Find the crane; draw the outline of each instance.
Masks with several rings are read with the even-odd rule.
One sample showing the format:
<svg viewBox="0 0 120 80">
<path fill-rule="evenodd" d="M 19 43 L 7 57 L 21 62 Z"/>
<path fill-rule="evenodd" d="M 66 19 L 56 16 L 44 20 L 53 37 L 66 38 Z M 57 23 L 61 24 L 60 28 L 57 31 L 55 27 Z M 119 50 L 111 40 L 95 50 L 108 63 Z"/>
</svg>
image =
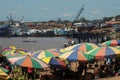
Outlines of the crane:
<svg viewBox="0 0 120 80">
<path fill-rule="evenodd" d="M 12 17 L 11 13 L 9 17 L 7 15 L 7 17 L 9 21 L 10 26 L 12 24 L 14 24 L 14 22 L 12 18 Z"/>
<path fill-rule="evenodd" d="M 77 15 L 73 21 L 74 22 L 78 21 L 80 16 L 84 9 L 85 4 L 83 5 L 82 6 L 79 11 Z"/>
</svg>

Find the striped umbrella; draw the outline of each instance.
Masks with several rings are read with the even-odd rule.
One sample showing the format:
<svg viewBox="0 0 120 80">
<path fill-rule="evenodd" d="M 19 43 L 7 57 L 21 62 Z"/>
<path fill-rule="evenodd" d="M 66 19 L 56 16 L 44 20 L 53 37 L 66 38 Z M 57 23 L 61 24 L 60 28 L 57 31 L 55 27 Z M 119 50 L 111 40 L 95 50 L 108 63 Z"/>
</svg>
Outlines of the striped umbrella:
<svg viewBox="0 0 120 80">
<path fill-rule="evenodd" d="M 9 48 L 4 48 L 2 51 L 2 55 L 8 56 L 6 55 L 11 54 L 13 55 L 16 54 L 26 54 L 28 51 L 24 49 L 20 48 L 15 48 L 7 47 Z"/>
<path fill-rule="evenodd" d="M 66 65 L 63 61 L 53 57 L 46 57 L 41 60 L 48 64 L 52 66 L 59 67 L 66 67 Z"/>
<path fill-rule="evenodd" d="M 114 47 L 120 50 L 120 46 L 116 46 Z"/>
<path fill-rule="evenodd" d="M 120 46 L 120 40 L 108 40 L 110 41 L 106 41 L 101 44 L 103 46 Z"/>
<path fill-rule="evenodd" d="M 96 44 L 92 43 L 82 43 L 80 47 L 77 49 L 83 52 L 87 52 L 95 48 L 99 48 L 98 47 Z"/>
<path fill-rule="evenodd" d="M 9 72 L 6 68 L 0 67 L 1 70 L 6 73 Z"/>
<path fill-rule="evenodd" d="M 5 55 L 10 54 L 14 54 L 15 50 L 16 49 L 9 48 L 5 48 L 2 50 L 2 54 Z"/>
<path fill-rule="evenodd" d="M 64 51 L 75 50 L 79 50 L 83 52 L 87 52 L 93 49 L 98 47 L 96 44 L 92 43 L 80 43 L 82 44 L 78 44 L 65 48 Z"/>
<path fill-rule="evenodd" d="M 42 61 L 28 55 L 25 56 L 19 56 L 21 57 L 16 56 L 18 57 L 8 58 L 8 62 L 9 61 L 13 64 L 18 65 L 24 67 L 38 68 L 44 68 L 49 66 Z"/>
<path fill-rule="evenodd" d="M 13 54 L 15 55 L 11 54 L 9 54 L 5 56 L 7 57 L 5 58 L 11 58 L 23 56 L 22 54 Z"/>
<path fill-rule="evenodd" d="M 46 49 L 48 50 L 57 51 L 61 52 L 61 49 L 59 48 L 53 48 L 51 49 Z"/>
<path fill-rule="evenodd" d="M 120 50 L 116 48 L 112 47 L 99 47 L 97 48 L 96 48 L 86 53 L 86 54 L 90 54 L 88 55 L 93 56 L 97 59 L 109 58 L 114 57 L 118 55 L 120 55 Z"/>
<path fill-rule="evenodd" d="M 82 44 L 76 44 L 62 49 L 60 50 L 63 52 L 65 52 L 73 50 L 77 50 L 81 45 Z"/>
<path fill-rule="evenodd" d="M 56 57 L 60 55 L 61 54 L 63 54 L 61 52 L 52 50 L 49 50 L 45 49 L 47 50 L 43 50 L 37 51 L 32 53 L 32 56 L 39 59 L 46 57 Z"/>
<path fill-rule="evenodd" d="M 0 80 L 8 80 L 9 78 L 9 77 L 6 72 L 7 72 L 7 70 L 1 67 L 0 68 Z"/>
<path fill-rule="evenodd" d="M 83 52 L 76 50 L 72 50 L 68 52 L 66 52 L 64 53 L 59 56 L 59 58 L 63 60 L 74 61 L 82 61 L 80 62 L 92 61 L 90 60 L 94 59 L 87 54 L 84 54 Z"/>
</svg>

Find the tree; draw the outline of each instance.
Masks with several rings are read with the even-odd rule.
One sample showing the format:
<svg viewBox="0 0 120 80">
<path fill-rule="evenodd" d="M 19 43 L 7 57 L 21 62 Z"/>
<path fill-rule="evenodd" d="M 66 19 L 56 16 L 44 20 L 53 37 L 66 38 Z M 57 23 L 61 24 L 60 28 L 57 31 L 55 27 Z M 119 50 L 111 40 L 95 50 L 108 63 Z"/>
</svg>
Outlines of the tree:
<svg viewBox="0 0 120 80">
<path fill-rule="evenodd" d="M 120 20 L 120 15 L 117 15 L 116 18 L 116 20 Z"/>
<path fill-rule="evenodd" d="M 109 21 L 113 19 L 113 17 L 104 17 L 103 20 L 103 22 Z"/>
</svg>

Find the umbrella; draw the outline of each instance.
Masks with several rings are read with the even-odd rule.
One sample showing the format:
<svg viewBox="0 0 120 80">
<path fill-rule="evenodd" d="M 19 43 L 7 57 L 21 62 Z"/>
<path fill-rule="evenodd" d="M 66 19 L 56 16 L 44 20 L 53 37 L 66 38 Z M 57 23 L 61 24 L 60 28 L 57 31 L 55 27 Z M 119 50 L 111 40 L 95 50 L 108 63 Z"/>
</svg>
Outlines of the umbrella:
<svg viewBox="0 0 120 80">
<path fill-rule="evenodd" d="M 66 52 L 64 53 L 59 56 L 59 58 L 63 60 L 74 61 L 79 61 L 83 62 L 92 61 L 90 60 L 94 59 L 87 54 L 84 54 L 83 52 L 76 50 L 72 50 L 68 52 Z"/>
<path fill-rule="evenodd" d="M 120 46 L 119 46 L 114 47 L 120 50 Z"/>
<path fill-rule="evenodd" d="M 102 59 L 106 57 L 107 58 L 115 57 L 116 56 L 120 54 L 120 50 L 116 48 L 112 47 L 99 47 L 97 48 L 96 48 L 86 53 L 86 54 L 90 54 L 88 55 L 93 56 L 97 59 Z"/>
<path fill-rule="evenodd" d="M 24 49 L 20 48 L 15 48 L 7 47 L 9 48 L 5 48 L 2 50 L 2 54 L 6 56 L 6 55 L 10 54 L 14 55 L 15 54 L 26 54 L 28 51 Z"/>
<path fill-rule="evenodd" d="M 99 48 L 98 47 L 96 44 L 92 43 L 82 43 L 78 49 L 79 50 L 83 52 L 87 52 L 95 48 Z"/>
<path fill-rule="evenodd" d="M 61 52 L 52 50 L 42 50 L 38 51 L 34 52 L 33 51 L 32 56 L 39 59 L 46 57 L 56 57 L 60 55 L 61 54 L 63 54 Z"/>
<path fill-rule="evenodd" d="M 22 54 L 13 54 L 15 55 L 11 54 L 9 54 L 5 56 L 7 57 L 5 58 L 11 58 L 23 56 Z"/>
<path fill-rule="evenodd" d="M 92 43 L 80 43 L 82 44 L 78 44 L 65 48 L 64 51 L 75 50 L 79 50 L 83 52 L 87 52 L 93 49 L 98 47 L 96 44 Z"/>
<path fill-rule="evenodd" d="M 48 64 L 52 66 L 55 66 L 58 67 L 56 66 L 61 67 L 59 66 L 63 67 L 66 67 L 66 65 L 63 61 L 53 57 L 46 57 L 41 60 Z"/>
<path fill-rule="evenodd" d="M 14 64 L 24 67 L 38 68 L 43 68 L 48 67 L 48 65 L 44 63 L 44 62 L 33 57 L 28 55 L 25 55 L 23 56 L 10 58 L 7 59 L 13 64 Z"/>
<path fill-rule="evenodd" d="M 6 73 L 10 71 L 2 67 L 0 67 L 1 70 Z"/>
<path fill-rule="evenodd" d="M 46 49 L 48 50 L 57 51 L 61 51 L 61 49 L 59 48 L 53 48 L 51 49 Z"/>
<path fill-rule="evenodd" d="M 5 55 L 10 54 L 14 54 L 15 50 L 16 49 L 9 48 L 5 48 L 2 50 L 2 54 Z"/>
<path fill-rule="evenodd" d="M 100 45 L 105 46 L 119 46 L 120 44 L 120 40 L 110 40 L 105 42 L 104 42 Z"/>
<path fill-rule="evenodd" d="M 7 48 L 15 49 L 17 48 L 13 45 L 12 45 Z"/>
<path fill-rule="evenodd" d="M 7 70 L 1 67 L 0 68 L 0 80 L 8 80 L 9 78 L 10 77 L 6 74 Z M 5 72 L 5 70 L 6 70 L 6 71 Z"/>
<path fill-rule="evenodd" d="M 1 52 L 7 52 L 8 51 L 15 50 L 17 48 L 14 46 L 10 46 L 1 50 L 3 51 Z"/>
<path fill-rule="evenodd" d="M 72 50 L 77 50 L 80 46 L 82 44 L 76 44 L 62 49 L 61 50 L 62 52 L 66 52 Z"/>
</svg>

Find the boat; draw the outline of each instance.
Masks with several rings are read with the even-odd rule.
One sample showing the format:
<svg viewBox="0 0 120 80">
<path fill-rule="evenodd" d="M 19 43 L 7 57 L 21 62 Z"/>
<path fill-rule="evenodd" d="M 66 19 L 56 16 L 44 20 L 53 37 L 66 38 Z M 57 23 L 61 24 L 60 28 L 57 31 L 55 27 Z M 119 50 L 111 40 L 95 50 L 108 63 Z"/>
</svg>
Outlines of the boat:
<svg viewBox="0 0 120 80">
<path fill-rule="evenodd" d="M 34 43 L 38 41 L 34 41 L 26 40 L 21 41 L 24 42 L 34 42 Z"/>
</svg>

